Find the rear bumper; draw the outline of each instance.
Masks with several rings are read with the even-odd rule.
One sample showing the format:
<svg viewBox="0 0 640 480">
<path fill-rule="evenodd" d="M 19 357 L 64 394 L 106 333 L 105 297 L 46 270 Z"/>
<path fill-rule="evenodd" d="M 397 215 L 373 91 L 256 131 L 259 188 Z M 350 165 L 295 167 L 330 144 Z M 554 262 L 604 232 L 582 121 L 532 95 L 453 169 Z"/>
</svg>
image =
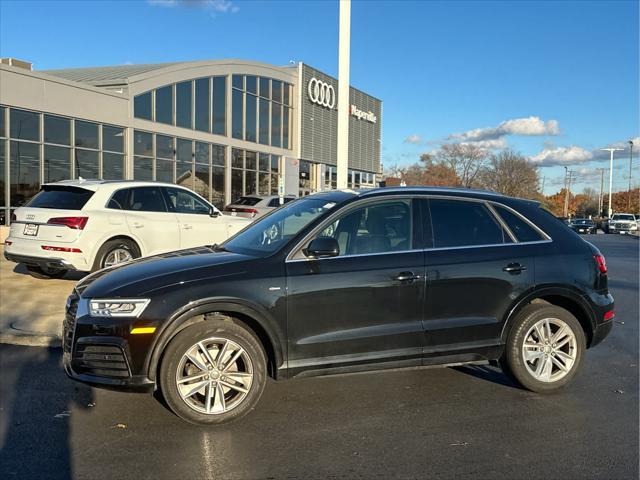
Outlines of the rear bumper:
<svg viewBox="0 0 640 480">
<path fill-rule="evenodd" d="M 38 257 L 16 254 L 12 254 L 5 251 L 4 254 L 5 259 L 12 262 L 33 266 L 37 266 L 49 268 L 58 268 L 70 270 L 76 270 L 76 267 L 63 258 L 54 258 Z"/>
<path fill-rule="evenodd" d="M 612 329 L 613 325 L 613 320 L 609 320 L 598 325 L 593 333 L 593 337 L 591 342 L 590 347 L 592 347 L 600 343 L 608 336 Z"/>
</svg>

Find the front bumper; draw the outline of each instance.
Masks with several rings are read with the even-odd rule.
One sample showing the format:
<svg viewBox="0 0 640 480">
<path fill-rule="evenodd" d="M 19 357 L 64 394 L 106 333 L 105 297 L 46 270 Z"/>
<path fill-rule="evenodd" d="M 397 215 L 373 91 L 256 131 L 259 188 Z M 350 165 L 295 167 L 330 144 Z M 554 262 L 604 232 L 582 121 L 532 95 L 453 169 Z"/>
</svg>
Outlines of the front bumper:
<svg viewBox="0 0 640 480">
<path fill-rule="evenodd" d="M 156 383 L 146 375 L 145 360 L 154 335 L 134 335 L 130 333 L 134 326 L 138 326 L 139 320 L 135 318 L 94 318 L 88 314 L 86 301 L 74 293 L 69 298 L 63 328 L 63 364 L 65 372 L 71 379 L 95 386 L 118 390 L 133 391 L 152 391 Z"/>
</svg>

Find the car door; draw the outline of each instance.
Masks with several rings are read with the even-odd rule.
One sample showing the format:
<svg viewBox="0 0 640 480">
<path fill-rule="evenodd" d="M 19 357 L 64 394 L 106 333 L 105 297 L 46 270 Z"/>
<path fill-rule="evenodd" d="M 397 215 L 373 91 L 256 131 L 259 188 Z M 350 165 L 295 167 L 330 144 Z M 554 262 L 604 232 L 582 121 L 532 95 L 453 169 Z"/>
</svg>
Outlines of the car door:
<svg viewBox="0 0 640 480">
<path fill-rule="evenodd" d="M 175 214 L 169 212 L 160 187 L 152 186 L 142 186 L 127 189 L 126 197 L 121 194 L 122 201 L 126 202 L 124 207 L 127 225 L 132 235 L 143 243 L 143 255 L 148 255 L 175 250 L 179 248 L 180 241 L 178 223 Z M 116 198 L 117 192 L 112 198 Z"/>
<path fill-rule="evenodd" d="M 503 321 L 514 301 L 524 291 L 533 286 L 534 262 L 529 250 L 520 243 L 516 243 L 511 231 L 504 226 L 493 207 L 482 201 L 448 198 L 432 198 L 428 200 L 429 208 L 422 210 L 430 214 L 430 219 L 424 222 L 431 227 L 432 247 L 426 250 L 427 295 L 424 321 L 425 339 L 425 363 L 434 354 L 493 346 L 499 343 Z"/>
<path fill-rule="evenodd" d="M 288 353 L 289 367 L 293 373 L 300 370 L 342 367 L 366 369 L 368 365 L 395 361 L 394 365 L 419 365 L 422 352 L 422 315 L 424 296 L 424 267 L 423 252 L 420 247 L 422 229 L 415 226 L 416 218 L 412 199 L 398 198 L 363 202 L 343 213 L 338 213 L 301 244 L 301 249 L 317 236 L 332 236 L 340 246 L 340 255 L 330 258 L 308 259 L 298 250 L 287 262 L 287 324 L 289 343 Z"/>
<path fill-rule="evenodd" d="M 227 239 L 230 235 L 227 223 L 221 215 L 211 216 L 212 206 L 195 194 L 185 189 L 170 187 L 163 187 L 166 195 L 170 210 L 174 211 L 179 224 L 180 236 L 180 248 L 188 248 L 219 243 Z"/>
</svg>

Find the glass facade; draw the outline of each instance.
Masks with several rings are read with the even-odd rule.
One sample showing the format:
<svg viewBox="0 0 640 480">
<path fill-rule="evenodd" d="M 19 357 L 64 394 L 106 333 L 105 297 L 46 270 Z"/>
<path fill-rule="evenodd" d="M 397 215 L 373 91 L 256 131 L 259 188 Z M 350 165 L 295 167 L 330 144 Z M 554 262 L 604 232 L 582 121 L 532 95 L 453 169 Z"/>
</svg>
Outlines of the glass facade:
<svg viewBox="0 0 640 480">
<path fill-rule="evenodd" d="M 124 128 L 115 126 L 44 113 L 6 107 L 2 106 L 0 112 L 0 223 L 7 223 L 9 216 L 9 210 L 21 206 L 39 191 L 41 184 L 81 177 L 87 179 L 125 179 L 125 147 Z M 7 187 L 9 204 L 6 202 Z"/>
<path fill-rule="evenodd" d="M 226 76 L 214 76 L 185 81 L 165 86 L 141 94 L 134 97 L 134 118 L 148 120 L 176 126 L 183 128 L 221 135 L 226 135 Z"/>
<path fill-rule="evenodd" d="M 252 151 L 232 148 L 231 173 L 231 199 L 232 203 L 243 196 L 250 195 L 264 195 L 277 194 L 278 187 L 279 161 L 279 156 L 266 153 Z"/>
<path fill-rule="evenodd" d="M 292 117 L 290 102 L 291 85 L 278 80 L 248 75 L 232 75 L 232 137 L 234 138 L 276 147 L 291 149 L 290 133 L 291 127 L 290 122 Z"/>
<path fill-rule="evenodd" d="M 221 209 L 225 206 L 225 147 L 217 144 L 135 130 L 134 135 L 134 180 L 153 180 L 177 184 L 189 188 L 207 199 L 217 207 Z"/>
</svg>

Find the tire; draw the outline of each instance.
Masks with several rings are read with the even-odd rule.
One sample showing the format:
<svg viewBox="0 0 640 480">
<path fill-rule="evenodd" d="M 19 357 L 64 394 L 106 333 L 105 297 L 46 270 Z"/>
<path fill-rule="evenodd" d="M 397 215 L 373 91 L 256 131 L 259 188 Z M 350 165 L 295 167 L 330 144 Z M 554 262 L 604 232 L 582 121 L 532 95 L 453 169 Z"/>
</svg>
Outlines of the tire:
<svg viewBox="0 0 640 480">
<path fill-rule="evenodd" d="M 504 354 L 500 361 L 504 372 L 528 390 L 540 393 L 549 393 L 562 388 L 572 380 L 580 368 L 586 348 L 586 339 L 582 325 L 570 312 L 557 306 L 541 304 L 532 304 L 525 307 L 514 319 L 514 323 L 508 336 Z M 530 347 L 524 348 L 525 339 Z M 552 335 L 547 334 L 546 324 Z M 525 350 L 528 357 L 525 361 Z M 545 343 L 549 338 L 549 344 Z"/>
<path fill-rule="evenodd" d="M 140 257 L 140 251 L 136 243 L 127 239 L 115 239 L 105 242 L 99 250 L 94 261 L 92 272 L 134 259 Z M 122 262 L 114 263 L 109 262 L 116 256 L 124 259 Z"/>
<path fill-rule="evenodd" d="M 160 390 L 168 406 L 174 413 L 187 422 L 200 425 L 217 425 L 234 421 L 242 417 L 255 408 L 263 392 L 266 381 L 266 356 L 258 339 L 247 329 L 233 319 L 221 317 L 207 320 L 193 325 L 181 331 L 170 341 L 164 353 L 160 369 Z M 198 376 L 198 378 L 178 385 L 178 378 Z M 243 352 L 233 364 L 228 363 L 238 354 L 240 347 Z M 200 345 L 205 347 L 211 358 L 207 359 Z M 235 384 L 235 389 L 225 385 Z M 218 359 L 221 351 L 226 352 Z M 195 357 L 196 362 L 190 360 Z M 242 392 L 239 387 L 247 391 Z"/>
<path fill-rule="evenodd" d="M 32 277 L 39 279 L 58 279 L 63 277 L 67 273 L 67 269 L 62 269 L 44 268 L 39 266 L 29 265 L 24 265 Z"/>
</svg>

